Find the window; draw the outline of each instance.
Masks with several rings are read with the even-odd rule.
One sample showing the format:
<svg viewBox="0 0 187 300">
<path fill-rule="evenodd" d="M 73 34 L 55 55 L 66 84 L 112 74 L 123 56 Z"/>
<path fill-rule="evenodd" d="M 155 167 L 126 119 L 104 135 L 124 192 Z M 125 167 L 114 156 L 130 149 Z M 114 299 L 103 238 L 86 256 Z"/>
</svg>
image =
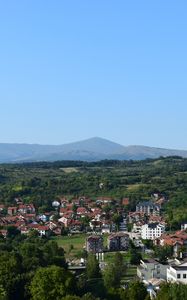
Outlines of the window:
<svg viewBox="0 0 187 300">
<path fill-rule="evenodd" d="M 186 279 L 186 274 L 183 274 L 183 278 Z"/>
<path fill-rule="evenodd" d="M 180 279 L 181 278 L 180 274 L 177 274 L 177 279 Z"/>
</svg>

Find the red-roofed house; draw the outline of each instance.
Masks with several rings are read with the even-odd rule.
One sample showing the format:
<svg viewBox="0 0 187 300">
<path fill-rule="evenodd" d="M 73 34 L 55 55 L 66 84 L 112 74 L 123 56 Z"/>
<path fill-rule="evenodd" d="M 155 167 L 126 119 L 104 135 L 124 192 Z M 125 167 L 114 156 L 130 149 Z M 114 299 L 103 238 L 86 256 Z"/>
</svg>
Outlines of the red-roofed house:
<svg viewBox="0 0 187 300">
<path fill-rule="evenodd" d="M 24 214 L 28 214 L 26 213 L 30 214 L 34 214 L 35 212 L 35 208 L 33 204 L 19 204 L 18 209 L 19 212 Z"/>
<path fill-rule="evenodd" d="M 26 226 L 21 226 L 19 229 L 22 235 L 23 234 L 28 234 L 29 232 L 29 228 Z"/>
<path fill-rule="evenodd" d="M 77 210 L 77 215 L 85 216 L 88 212 L 88 210 L 84 207 L 78 207 Z"/>
<path fill-rule="evenodd" d="M 34 223 L 30 224 L 29 223 L 29 228 L 32 229 L 36 230 L 38 231 L 40 236 L 49 236 L 50 232 L 49 226 L 37 224 L 32 224 Z"/>
<path fill-rule="evenodd" d="M 17 212 L 17 207 L 8 207 L 8 214 L 11 216 L 15 215 Z"/>
<path fill-rule="evenodd" d="M 62 207 L 61 206 L 59 213 L 59 214 L 61 217 L 68 212 L 68 208 Z"/>
<path fill-rule="evenodd" d="M 169 246 L 173 246 L 174 255 L 177 256 L 178 256 L 179 252 L 182 247 L 186 249 L 186 253 L 187 251 L 187 233 L 184 231 L 176 231 L 175 233 L 167 234 L 166 233 L 162 235 L 161 236 L 161 237 L 156 241 L 157 245 L 163 246 L 167 245 Z"/>
<path fill-rule="evenodd" d="M 71 219 L 68 214 L 67 216 L 65 215 L 59 219 L 58 222 L 63 224 L 65 228 L 66 227 L 67 228 L 71 222 Z"/>
</svg>

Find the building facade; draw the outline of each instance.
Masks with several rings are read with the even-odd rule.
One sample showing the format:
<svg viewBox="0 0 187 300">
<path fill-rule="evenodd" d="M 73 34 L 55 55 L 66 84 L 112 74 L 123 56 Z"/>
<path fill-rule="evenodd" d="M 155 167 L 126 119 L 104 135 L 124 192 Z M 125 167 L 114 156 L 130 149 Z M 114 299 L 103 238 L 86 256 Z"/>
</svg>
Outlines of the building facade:
<svg viewBox="0 0 187 300">
<path fill-rule="evenodd" d="M 93 236 L 89 236 L 86 240 L 86 248 L 87 252 L 95 254 L 96 253 L 103 252 L 103 238 L 102 236 L 98 236 L 92 235 Z"/>
<path fill-rule="evenodd" d="M 122 233 L 118 232 L 120 233 L 115 233 L 110 235 L 108 238 L 108 248 L 110 251 L 114 251 L 127 250 L 129 247 L 129 235 L 124 233 Z"/>
<path fill-rule="evenodd" d="M 154 202 L 148 201 L 143 201 L 145 202 L 141 202 L 136 205 L 136 212 L 145 213 L 147 215 L 159 215 L 160 213 L 160 209 L 161 209 L 160 205 L 156 204 L 152 203 Z"/>
<path fill-rule="evenodd" d="M 173 283 L 180 283 L 187 284 L 187 263 L 184 263 L 186 264 L 176 265 L 170 266 L 167 270 L 167 281 Z"/>
<path fill-rule="evenodd" d="M 160 237 L 165 231 L 165 225 L 158 223 L 152 223 L 148 224 L 142 225 L 141 232 L 141 238 L 147 240 L 154 240 Z"/>
<path fill-rule="evenodd" d="M 141 259 L 140 264 L 137 268 L 137 275 L 141 281 L 148 282 L 153 278 L 166 280 L 167 278 L 167 271 L 168 265 L 164 265 L 153 259 L 149 259 L 147 260 L 142 260 Z"/>
</svg>

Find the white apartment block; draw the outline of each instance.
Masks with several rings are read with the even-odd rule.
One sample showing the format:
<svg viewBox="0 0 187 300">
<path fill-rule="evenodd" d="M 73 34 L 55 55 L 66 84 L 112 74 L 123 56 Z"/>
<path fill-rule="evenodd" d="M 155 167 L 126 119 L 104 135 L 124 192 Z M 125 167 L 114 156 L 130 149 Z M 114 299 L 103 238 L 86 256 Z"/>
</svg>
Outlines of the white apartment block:
<svg viewBox="0 0 187 300">
<path fill-rule="evenodd" d="M 180 283 L 187 284 L 187 263 L 182 264 L 177 266 L 177 265 L 170 266 L 167 270 L 167 281 L 173 283 L 177 282 Z"/>
<path fill-rule="evenodd" d="M 164 232 L 165 230 L 165 226 L 163 224 L 157 223 L 149 223 L 151 224 L 146 224 L 142 226 L 141 231 L 141 238 L 147 240 L 153 240 L 160 237 Z"/>
</svg>

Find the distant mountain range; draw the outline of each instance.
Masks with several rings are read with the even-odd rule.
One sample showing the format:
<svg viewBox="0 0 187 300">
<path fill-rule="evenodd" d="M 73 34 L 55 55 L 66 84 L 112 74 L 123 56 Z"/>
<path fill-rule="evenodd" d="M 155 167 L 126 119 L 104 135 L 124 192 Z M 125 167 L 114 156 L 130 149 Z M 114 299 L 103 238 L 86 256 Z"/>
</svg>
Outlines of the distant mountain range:
<svg viewBox="0 0 187 300">
<path fill-rule="evenodd" d="M 131 159 L 136 160 L 140 160 L 148 158 L 157 158 L 161 156 L 165 157 L 170 156 L 178 156 L 187 157 L 187 151 L 183 150 L 177 150 L 157 148 L 153 147 L 141 146 L 124 146 L 102 138 L 96 137 L 73 143 L 66 144 L 62 145 L 49 145 L 27 144 L 16 144 L 0 143 L 0 163 L 30 162 L 41 161 L 73 160 L 92 161 L 96 161 L 106 159 L 129 160 Z"/>
</svg>

